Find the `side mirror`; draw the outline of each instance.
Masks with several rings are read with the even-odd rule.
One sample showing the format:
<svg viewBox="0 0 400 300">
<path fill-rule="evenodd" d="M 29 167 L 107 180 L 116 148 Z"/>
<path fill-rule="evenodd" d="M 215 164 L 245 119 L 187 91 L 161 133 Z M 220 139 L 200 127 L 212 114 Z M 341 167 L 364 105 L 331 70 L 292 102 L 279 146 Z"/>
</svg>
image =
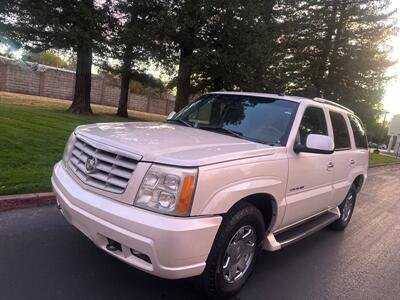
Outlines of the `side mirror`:
<svg viewBox="0 0 400 300">
<path fill-rule="evenodd" d="M 306 145 L 300 144 L 296 144 L 294 147 L 294 152 L 298 153 L 303 152 L 307 153 L 326 154 L 332 154 L 334 151 L 334 142 L 332 138 L 328 136 L 324 135 L 314 134 L 309 134 L 306 141 Z"/>
<path fill-rule="evenodd" d="M 169 120 L 173 118 L 176 114 L 175 110 L 174 112 L 173 110 L 172 113 L 171 111 L 167 117 L 167 120 Z"/>
</svg>

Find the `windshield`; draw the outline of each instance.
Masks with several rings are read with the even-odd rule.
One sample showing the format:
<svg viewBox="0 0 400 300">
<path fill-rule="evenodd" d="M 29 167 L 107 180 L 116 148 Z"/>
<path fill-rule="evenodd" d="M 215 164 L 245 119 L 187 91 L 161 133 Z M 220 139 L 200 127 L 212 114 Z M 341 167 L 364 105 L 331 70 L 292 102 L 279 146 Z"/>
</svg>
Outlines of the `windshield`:
<svg viewBox="0 0 400 300">
<path fill-rule="evenodd" d="M 213 131 L 224 134 L 228 134 L 236 137 L 271 145 L 286 145 L 287 140 L 293 120 L 295 116 L 298 105 L 297 103 L 285 100 L 269 98 L 240 95 L 218 94 L 210 94 L 202 97 L 182 110 L 170 121 L 197 128 Z"/>
</svg>

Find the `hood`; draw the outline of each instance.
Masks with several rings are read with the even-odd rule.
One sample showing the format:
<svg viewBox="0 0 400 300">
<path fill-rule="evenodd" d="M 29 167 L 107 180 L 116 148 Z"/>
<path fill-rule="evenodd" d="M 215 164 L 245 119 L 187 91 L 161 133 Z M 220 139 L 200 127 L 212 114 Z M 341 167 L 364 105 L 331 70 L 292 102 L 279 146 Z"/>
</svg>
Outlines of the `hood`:
<svg viewBox="0 0 400 300">
<path fill-rule="evenodd" d="M 76 130 L 76 134 L 119 149 L 141 156 L 143 161 L 147 161 L 180 166 L 200 166 L 220 162 L 256 156 L 273 154 L 274 148 L 270 146 L 200 129 L 192 128 L 170 123 L 140 122 L 129 122 L 127 123 L 113 123 L 95 124 L 79 126 Z"/>
</svg>

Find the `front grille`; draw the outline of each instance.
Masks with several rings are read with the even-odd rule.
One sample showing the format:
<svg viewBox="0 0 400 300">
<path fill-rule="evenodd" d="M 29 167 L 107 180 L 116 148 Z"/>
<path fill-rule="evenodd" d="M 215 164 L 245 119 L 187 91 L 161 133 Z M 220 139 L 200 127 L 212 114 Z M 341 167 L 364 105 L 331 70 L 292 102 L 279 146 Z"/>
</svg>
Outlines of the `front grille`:
<svg viewBox="0 0 400 300">
<path fill-rule="evenodd" d="M 85 184 L 113 193 L 123 193 L 127 186 L 128 182 L 132 175 L 137 165 L 137 161 L 133 159 L 107 151 L 98 148 L 81 139 L 77 138 L 76 140 L 68 163 L 70 168 Z M 97 162 L 94 170 L 88 172 L 86 168 L 86 163 L 89 158 L 95 158 Z"/>
</svg>

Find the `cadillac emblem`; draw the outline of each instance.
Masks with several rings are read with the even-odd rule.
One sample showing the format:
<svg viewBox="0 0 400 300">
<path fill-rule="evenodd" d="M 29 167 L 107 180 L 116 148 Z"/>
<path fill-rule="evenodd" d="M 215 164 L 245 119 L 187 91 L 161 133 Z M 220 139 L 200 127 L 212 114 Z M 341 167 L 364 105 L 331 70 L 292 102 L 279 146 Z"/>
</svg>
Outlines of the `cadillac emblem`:
<svg viewBox="0 0 400 300">
<path fill-rule="evenodd" d="M 90 157 L 92 156 L 88 157 L 85 163 L 85 166 L 87 173 L 92 173 L 96 170 L 97 160 L 95 157 Z"/>
</svg>

